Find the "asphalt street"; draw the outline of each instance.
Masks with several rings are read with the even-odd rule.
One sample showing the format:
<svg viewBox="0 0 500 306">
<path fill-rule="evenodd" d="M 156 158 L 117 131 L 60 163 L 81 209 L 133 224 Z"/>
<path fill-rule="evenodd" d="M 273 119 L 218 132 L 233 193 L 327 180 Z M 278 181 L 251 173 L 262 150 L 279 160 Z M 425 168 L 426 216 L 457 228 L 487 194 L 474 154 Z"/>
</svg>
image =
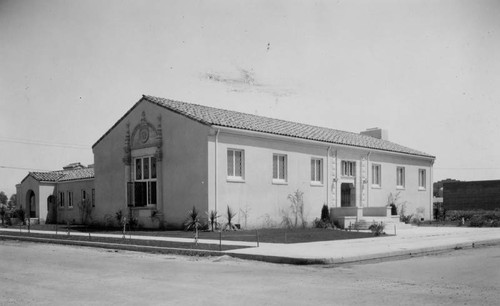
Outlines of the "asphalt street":
<svg viewBox="0 0 500 306">
<path fill-rule="evenodd" d="M 130 305 L 134 304 L 153 305 L 310 305 L 318 304 L 343 305 L 497 305 L 500 298 L 500 246 L 495 246 L 453 251 L 437 254 L 406 259 L 358 264 L 298 266 L 251 261 L 232 258 L 228 256 L 216 257 L 191 257 L 151 254 L 70 246 L 11 241 L 0 241 L 0 305 Z"/>
</svg>

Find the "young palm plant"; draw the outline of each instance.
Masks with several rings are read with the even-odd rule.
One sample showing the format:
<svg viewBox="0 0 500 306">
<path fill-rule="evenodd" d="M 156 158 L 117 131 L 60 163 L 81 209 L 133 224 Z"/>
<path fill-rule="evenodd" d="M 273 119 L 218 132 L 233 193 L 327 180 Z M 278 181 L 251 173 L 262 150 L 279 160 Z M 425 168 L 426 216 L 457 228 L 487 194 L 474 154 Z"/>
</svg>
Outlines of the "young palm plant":
<svg viewBox="0 0 500 306">
<path fill-rule="evenodd" d="M 233 212 L 229 205 L 228 207 L 227 205 L 227 213 L 226 217 L 227 219 L 227 223 L 224 225 L 223 230 L 237 230 L 237 228 L 232 222 L 237 213 Z"/>
<path fill-rule="evenodd" d="M 199 213 L 195 206 L 193 206 L 192 210 L 189 210 L 188 212 L 188 216 L 184 222 L 185 230 L 188 231 L 192 230 L 197 231 L 200 226 L 201 228 L 201 223 L 199 219 Z"/>
<path fill-rule="evenodd" d="M 216 210 L 210 210 L 210 212 L 206 212 L 207 215 L 210 223 L 212 233 L 218 226 L 217 223 L 217 220 L 220 216 L 217 212 Z"/>
</svg>

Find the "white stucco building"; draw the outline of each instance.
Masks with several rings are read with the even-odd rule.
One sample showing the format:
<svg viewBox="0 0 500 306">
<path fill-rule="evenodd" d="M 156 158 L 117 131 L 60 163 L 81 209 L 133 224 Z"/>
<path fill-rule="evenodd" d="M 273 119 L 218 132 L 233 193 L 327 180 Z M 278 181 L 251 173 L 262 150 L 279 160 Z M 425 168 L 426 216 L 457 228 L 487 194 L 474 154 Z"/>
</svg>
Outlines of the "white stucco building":
<svg viewBox="0 0 500 306">
<path fill-rule="evenodd" d="M 263 227 L 280 223 L 280 211 L 290 205 L 287 196 L 297 190 L 303 191 L 305 205 L 304 214 L 309 222 L 319 216 L 322 205 L 326 203 L 337 218 L 356 221 L 368 216 L 385 215 L 388 195 L 398 193 L 401 200 L 406 202 L 406 214 L 413 213 L 430 220 L 432 211 L 432 168 L 434 156 L 390 142 L 384 130 L 375 129 L 354 133 L 236 112 L 145 95 L 93 145 L 95 168 L 95 207 L 92 218 L 98 220 L 119 210 L 131 211 L 145 227 L 158 226 L 159 222 L 168 227 L 181 227 L 188 210 L 194 205 L 203 213 L 215 209 L 222 215 L 228 205 L 238 213 L 239 223 L 252 227 Z"/>
</svg>

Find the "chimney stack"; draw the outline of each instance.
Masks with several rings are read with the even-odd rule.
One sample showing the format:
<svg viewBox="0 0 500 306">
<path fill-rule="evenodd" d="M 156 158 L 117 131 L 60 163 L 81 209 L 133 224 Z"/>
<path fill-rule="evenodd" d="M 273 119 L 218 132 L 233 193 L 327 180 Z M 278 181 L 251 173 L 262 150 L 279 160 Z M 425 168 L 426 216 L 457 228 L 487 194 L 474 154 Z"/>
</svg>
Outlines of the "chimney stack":
<svg viewBox="0 0 500 306">
<path fill-rule="evenodd" d="M 374 128 L 370 128 L 365 131 L 363 131 L 359 134 L 369 136 L 375 138 L 384 140 L 388 140 L 388 134 L 387 130 L 376 127 Z"/>
</svg>

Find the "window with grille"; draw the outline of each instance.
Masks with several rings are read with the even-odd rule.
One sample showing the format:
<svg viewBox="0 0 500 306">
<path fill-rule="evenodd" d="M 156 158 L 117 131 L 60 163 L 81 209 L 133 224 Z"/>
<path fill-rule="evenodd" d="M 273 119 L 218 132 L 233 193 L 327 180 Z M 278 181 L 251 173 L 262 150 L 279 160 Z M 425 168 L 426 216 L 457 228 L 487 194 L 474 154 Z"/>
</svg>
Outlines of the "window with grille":
<svg viewBox="0 0 500 306">
<path fill-rule="evenodd" d="M 279 154 L 273 154 L 273 180 L 277 181 L 286 182 L 287 178 L 287 155 Z"/>
<path fill-rule="evenodd" d="M 425 190 L 426 186 L 426 170 L 424 169 L 419 169 L 418 184 L 419 189 L 424 190 Z"/>
<path fill-rule="evenodd" d="M 311 161 L 311 181 L 312 183 L 321 184 L 323 181 L 323 160 L 318 158 L 312 158 Z"/>
<path fill-rule="evenodd" d="M 405 168 L 403 167 L 397 167 L 397 174 L 396 172 L 397 178 L 397 184 L 396 184 L 398 188 L 404 188 L 405 186 Z"/>
<path fill-rule="evenodd" d="M 243 179 L 244 175 L 244 151 L 242 150 L 228 149 L 227 152 L 227 175 L 229 179 Z"/>
<path fill-rule="evenodd" d="M 135 158 L 134 163 L 135 174 L 134 177 L 134 206 L 139 207 L 150 205 L 157 204 L 157 172 L 156 157 L 142 157 L 140 158 Z"/>
<path fill-rule="evenodd" d="M 353 161 L 342 161 L 341 165 L 342 171 L 342 176 L 354 177 L 356 172 L 356 163 Z"/>
<path fill-rule="evenodd" d="M 381 187 L 381 165 L 379 164 L 372 164 L 372 186 L 375 187 Z"/>
</svg>

